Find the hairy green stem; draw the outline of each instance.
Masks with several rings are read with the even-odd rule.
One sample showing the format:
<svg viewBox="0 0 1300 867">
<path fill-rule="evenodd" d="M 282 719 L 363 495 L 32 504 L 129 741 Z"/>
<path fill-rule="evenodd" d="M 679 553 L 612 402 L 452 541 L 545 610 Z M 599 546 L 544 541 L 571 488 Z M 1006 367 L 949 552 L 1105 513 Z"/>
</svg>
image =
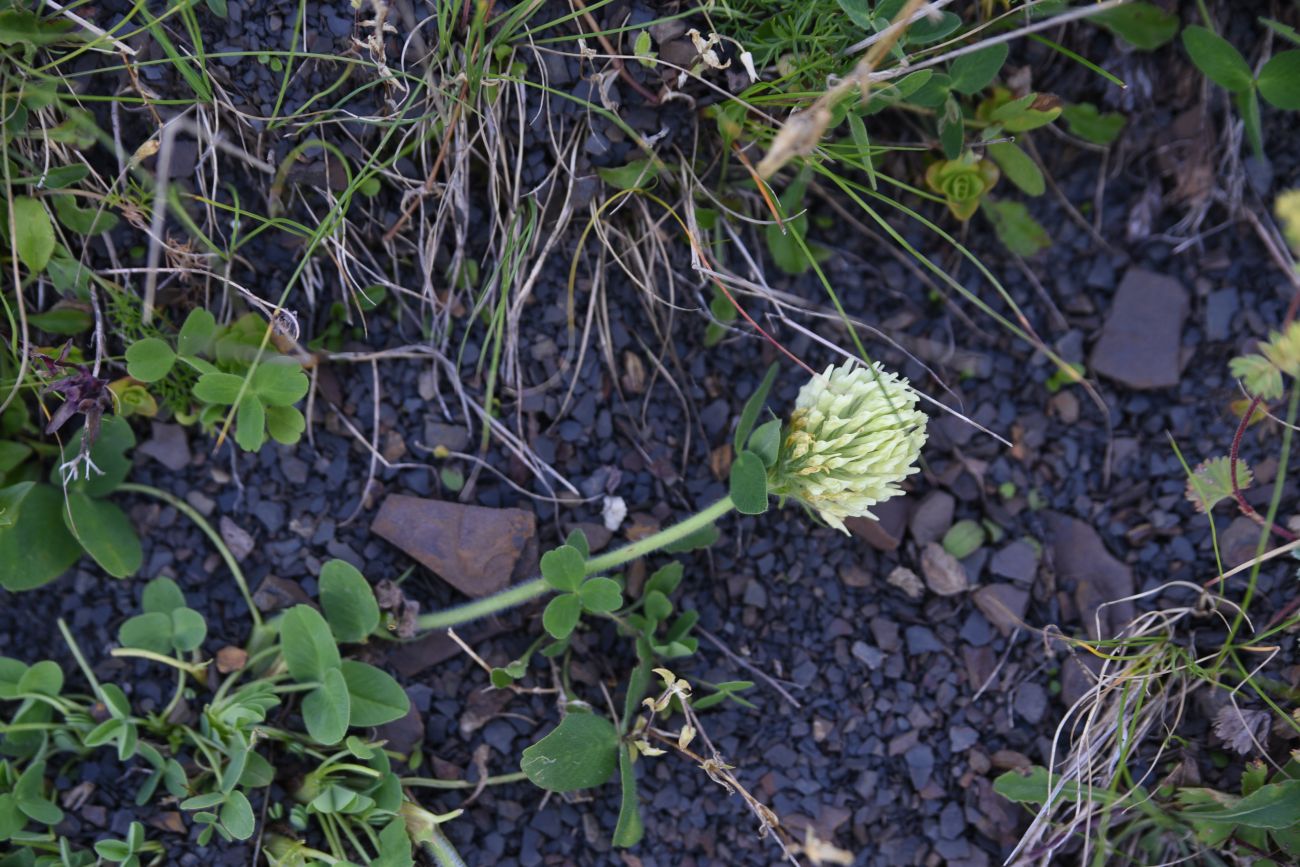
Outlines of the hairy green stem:
<svg viewBox="0 0 1300 867">
<path fill-rule="evenodd" d="M 423 841 L 422 845 L 426 852 L 432 856 L 440 867 L 467 867 L 466 863 L 452 844 L 436 825 L 431 830 L 430 839 Z"/>
<path fill-rule="evenodd" d="M 202 515 L 185 501 L 165 491 L 151 486 L 134 483 L 122 483 L 116 490 L 144 494 L 161 500 L 176 509 L 194 522 L 205 535 L 211 540 L 229 569 L 248 607 L 255 631 L 262 627 L 262 618 L 249 590 L 245 577 L 238 563 L 218 533 Z"/>
<path fill-rule="evenodd" d="M 471 789 L 477 787 L 480 783 L 466 780 L 447 780 L 435 778 L 413 777 L 403 777 L 400 782 L 405 786 L 422 787 L 451 790 L 464 789 Z M 486 786 L 497 785 L 523 781 L 527 779 L 527 775 L 521 771 L 487 777 L 481 784 Z"/>
<path fill-rule="evenodd" d="M 735 507 L 728 495 L 694 515 L 651 535 L 587 561 L 585 565 L 585 574 L 589 576 L 610 571 L 624 564 L 679 541 L 709 526 Z M 543 578 L 535 578 L 502 591 L 489 597 L 442 611 L 423 615 L 417 621 L 422 632 L 450 628 L 509 609 L 546 594 L 553 589 Z"/>
</svg>

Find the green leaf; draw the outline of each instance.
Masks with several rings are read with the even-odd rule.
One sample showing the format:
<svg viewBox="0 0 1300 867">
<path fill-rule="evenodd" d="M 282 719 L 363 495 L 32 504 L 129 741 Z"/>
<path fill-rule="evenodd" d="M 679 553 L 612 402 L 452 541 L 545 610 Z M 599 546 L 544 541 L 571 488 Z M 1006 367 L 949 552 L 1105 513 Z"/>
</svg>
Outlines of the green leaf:
<svg viewBox="0 0 1300 867">
<path fill-rule="evenodd" d="M 1217 822 L 1230 822 L 1258 829 L 1283 829 L 1293 827 L 1300 812 L 1300 780 L 1288 780 L 1283 782 L 1264 785 L 1231 806 L 1215 810 L 1183 810 L 1180 815 L 1187 819 L 1201 819 Z"/>
<path fill-rule="evenodd" d="M 399 816 L 391 820 L 379 833 L 379 856 L 371 862 L 371 867 L 413 867 L 412 844 L 403 819 Z"/>
<path fill-rule="evenodd" d="M 374 593 L 364 576 L 352 565 L 342 560 L 334 559 L 323 565 L 319 578 L 319 595 L 326 619 L 337 640 L 346 643 L 356 643 L 364 641 L 379 625 L 380 613 Z"/>
<path fill-rule="evenodd" d="M 22 502 L 35 486 L 35 482 L 27 481 L 0 488 L 0 531 L 15 526 L 20 515 Z"/>
<path fill-rule="evenodd" d="M 761 458 L 765 467 L 770 468 L 776 465 L 779 455 L 779 451 L 782 429 L 782 422 L 778 419 L 772 419 L 758 427 L 750 437 L 747 448 Z"/>
<path fill-rule="evenodd" d="M 944 104 L 943 110 L 939 118 L 938 128 L 941 147 L 945 157 L 950 160 L 957 159 L 963 151 L 965 133 L 962 110 L 956 99 L 950 96 Z"/>
<path fill-rule="evenodd" d="M 759 385 L 746 401 L 739 418 L 733 441 L 733 447 L 736 453 L 741 452 L 750 436 L 766 401 L 779 369 L 779 364 L 774 362 L 769 367 Z"/>
<path fill-rule="evenodd" d="M 15 798 L 10 793 L 0 793 L 0 842 L 6 841 L 22 831 L 27 822 L 26 818 L 18 808 Z"/>
<path fill-rule="evenodd" d="M 293 445 L 299 441 L 306 426 L 306 421 L 302 413 L 296 407 L 265 406 L 265 420 L 267 431 L 275 441 L 285 445 Z"/>
<path fill-rule="evenodd" d="M 620 190 L 647 189 L 653 186 L 657 176 L 650 159 L 642 158 L 632 161 L 622 166 L 606 168 L 598 168 L 597 172 L 604 182 Z"/>
<path fill-rule="evenodd" d="M 198 649 L 206 637 L 207 631 L 207 626 L 202 614 L 192 609 L 183 607 L 171 611 L 171 622 L 172 644 L 176 651 L 183 653 L 190 652 Z"/>
<path fill-rule="evenodd" d="M 809 178 L 809 171 L 805 169 L 799 172 L 779 198 L 780 212 L 784 218 L 782 224 L 770 223 L 764 227 L 765 240 L 774 263 L 785 273 L 796 276 L 801 274 L 809 268 L 809 260 L 798 240 L 805 237 L 808 229 L 808 219 L 806 214 L 800 214 L 796 217 L 789 216 L 801 210 Z"/>
<path fill-rule="evenodd" d="M 245 394 L 239 403 L 236 415 L 235 430 L 235 440 L 242 449 L 249 452 L 258 452 L 266 440 L 266 434 L 264 406 L 260 397 L 250 392 Z"/>
<path fill-rule="evenodd" d="M 295 680 L 299 682 L 321 681 L 326 671 L 339 669 L 341 661 L 338 649 L 328 624 L 316 610 L 308 605 L 300 604 L 291 608 L 284 614 L 281 624 L 281 647 L 286 666 Z"/>
<path fill-rule="evenodd" d="M 19 258 L 32 274 L 38 274 L 44 270 L 54 251 L 55 245 L 55 238 L 53 226 L 46 210 L 40 201 L 26 196 L 16 196 L 11 201 L 15 228 L 14 247 Z"/>
<path fill-rule="evenodd" d="M 1244 92 L 1253 86 L 1253 76 L 1246 60 L 1232 44 L 1205 27 L 1198 25 L 1190 25 L 1182 31 L 1182 40 L 1185 48 L 1198 69 L 1212 81 L 1232 93 Z"/>
<path fill-rule="evenodd" d="M 203 307 L 195 307 L 188 315 L 179 332 L 177 340 L 177 352 L 183 356 L 195 356 L 207 353 L 210 349 L 216 328 L 215 316 Z"/>
<path fill-rule="evenodd" d="M 653 573 L 646 582 L 643 595 L 656 591 L 660 592 L 667 596 L 676 590 L 683 578 L 684 567 L 681 562 L 675 561 L 665 565 Z"/>
<path fill-rule="evenodd" d="M 64 678 L 62 670 L 55 662 L 48 660 L 42 660 L 28 667 L 18 680 L 17 691 L 23 694 L 37 694 L 53 697 L 58 696 L 64 684 Z"/>
<path fill-rule="evenodd" d="M 12 592 L 36 588 L 55 580 L 72 566 L 82 555 L 81 547 L 68 531 L 63 521 L 63 497 L 59 490 L 49 485 L 39 484 L 34 486 L 23 500 L 17 521 L 13 526 L 0 530 L 0 587 Z"/>
<path fill-rule="evenodd" d="M 923 17 L 913 23 L 906 33 L 906 41 L 909 46 L 925 45 L 940 41 L 957 30 L 961 24 L 961 18 L 951 12 L 943 11 L 935 17 Z"/>
<path fill-rule="evenodd" d="M 124 720 L 130 716 L 131 708 L 123 690 L 115 684 L 105 683 L 100 686 L 104 702 L 110 713 L 115 719 Z"/>
<path fill-rule="evenodd" d="M 1260 96 L 1276 108 L 1287 110 L 1300 110 L 1300 50 L 1290 50 L 1276 54 L 1267 61 L 1261 70 L 1257 82 Z"/>
<path fill-rule="evenodd" d="M 164 655 L 169 654 L 172 649 L 172 619 L 170 613 L 152 612 L 131 617 L 120 626 L 118 633 L 119 643 L 126 647 L 141 649 Z"/>
<path fill-rule="evenodd" d="M 46 763 L 42 760 L 33 763 L 20 775 L 13 788 L 13 794 L 19 810 L 33 820 L 46 825 L 55 825 L 63 820 L 63 812 L 57 806 L 45 798 L 43 792 Z"/>
<path fill-rule="evenodd" d="M 635 846 L 640 842 L 644 834 L 644 826 L 640 815 L 635 768 L 629 745 L 623 744 L 619 748 L 619 767 L 621 778 L 621 801 L 619 815 L 612 842 L 615 847 L 628 848 Z"/>
<path fill-rule="evenodd" d="M 979 522 L 969 519 L 965 519 L 954 523 L 945 534 L 942 540 L 942 546 L 950 554 L 959 560 L 963 559 L 971 555 L 983 545 L 986 539 L 985 530 Z"/>
<path fill-rule="evenodd" d="M 101 422 L 99 437 L 91 448 L 91 458 L 103 474 L 93 476 L 90 480 L 80 479 L 68 485 L 69 490 L 81 491 L 92 497 L 102 497 L 112 493 L 131 471 L 131 462 L 124 453 L 135 445 L 135 436 L 128 422 L 120 416 L 105 416 Z M 62 451 L 64 461 L 78 455 L 84 434 L 84 428 L 75 432 Z M 60 469 L 56 466 L 51 469 L 50 477 L 52 484 L 61 485 Z"/>
<path fill-rule="evenodd" d="M 28 319 L 31 326 L 48 333 L 62 335 L 75 335 L 89 330 L 93 325 L 93 317 L 90 312 L 78 306 L 56 306 L 49 310 L 41 313 L 29 315 Z M 47 270 L 52 270 L 51 266 L 47 266 Z"/>
<path fill-rule="evenodd" d="M 520 764 L 521 769 L 534 784 L 549 791 L 558 792 L 576 791 L 601 785 L 612 776 L 617 762 L 618 734 L 613 724 L 603 717 L 591 713 L 569 712 L 554 731 L 524 750 Z"/>
<path fill-rule="evenodd" d="M 125 842 L 113 839 L 97 840 L 93 846 L 96 853 L 107 860 L 120 863 L 126 860 L 132 853 Z"/>
<path fill-rule="evenodd" d="M 67 498 L 67 509 L 61 512 L 64 522 L 68 529 L 89 555 L 110 575 L 117 578 L 125 578 L 135 574 L 142 564 L 143 558 L 141 543 L 127 515 L 116 504 L 100 499 L 94 499 L 81 491 L 69 491 Z"/>
<path fill-rule="evenodd" d="M 1194 469 L 1187 481 L 1186 496 L 1200 512 L 1208 512 L 1221 502 L 1233 498 L 1232 471 L 1232 463 L 1229 457 L 1222 456 L 1204 461 Z M 1239 489 L 1245 490 L 1253 483 L 1253 474 L 1245 461 L 1239 459 L 1236 466 L 1236 478 Z"/>
<path fill-rule="evenodd" d="M 543 613 L 543 625 L 548 634 L 559 640 L 563 640 L 569 636 L 577 625 L 580 615 L 582 606 L 580 598 L 576 593 L 568 592 L 555 597 L 548 603 Z"/>
<path fill-rule="evenodd" d="M 46 273 L 58 291 L 68 294 L 75 293 L 83 295 L 87 292 L 91 272 L 89 268 L 70 256 L 64 247 L 58 245 L 54 254 L 46 266 Z"/>
<path fill-rule="evenodd" d="M 657 590 L 652 590 L 644 594 L 644 609 L 647 616 L 657 622 L 664 622 L 672 614 L 672 604 L 667 595 Z"/>
<path fill-rule="evenodd" d="M 220 372 L 209 372 L 201 375 L 193 388 L 193 394 L 200 401 L 211 404 L 226 405 L 233 404 L 236 400 L 243 383 L 243 378 L 232 374 Z"/>
<path fill-rule="evenodd" d="M 222 804 L 219 815 L 221 823 L 236 840 L 246 840 L 251 839 L 255 831 L 255 817 L 250 803 L 245 795 L 237 789 L 229 793 Z"/>
<path fill-rule="evenodd" d="M 1081 103 L 1064 106 L 1062 115 L 1073 134 L 1089 142 L 1100 145 L 1109 145 L 1118 138 L 1126 122 L 1125 116 L 1117 113 L 1101 114 L 1095 105 L 1088 103 Z"/>
<path fill-rule="evenodd" d="M 578 594 L 583 608 L 590 612 L 599 614 L 612 612 L 623 606 L 623 599 L 620 586 L 616 581 L 606 577 L 594 577 L 583 583 Z"/>
<path fill-rule="evenodd" d="M 263 359 L 254 372 L 251 383 L 252 390 L 269 406 L 291 406 L 303 398 L 309 389 L 310 383 L 300 364 L 292 359 L 282 356 L 276 356 Z"/>
<path fill-rule="evenodd" d="M 70 231 L 80 235 L 91 236 L 110 231 L 119 224 L 118 216 L 107 210 L 101 210 L 97 204 L 84 208 L 79 206 L 74 195 L 66 194 L 52 197 L 52 201 L 57 219 Z"/>
<path fill-rule="evenodd" d="M 155 382 L 165 377 L 173 367 L 177 355 L 168 343 L 158 338 L 148 337 L 135 342 L 128 347 L 125 355 L 127 363 L 128 374 L 136 379 L 146 383 Z"/>
<path fill-rule="evenodd" d="M 577 549 L 569 545 L 563 545 L 544 554 L 540 560 L 540 570 L 548 585 L 559 591 L 576 591 L 585 575 L 585 560 Z"/>
<path fill-rule="evenodd" d="M 962 94 L 971 95 L 978 93 L 990 85 L 1006 61 L 1009 51 L 1009 46 L 1003 42 L 954 59 L 949 70 L 952 90 Z"/>
<path fill-rule="evenodd" d="M 1005 200 L 993 200 L 985 199 L 981 204 L 981 209 L 990 220 L 1000 241 L 1015 254 L 1026 257 L 1034 255 L 1051 244 L 1051 239 L 1044 228 L 1035 220 L 1023 203 Z"/>
<path fill-rule="evenodd" d="M 360 727 L 379 726 L 403 718 L 410 710 L 410 699 L 393 677 L 372 665 L 352 660 L 344 660 L 341 669 L 351 701 L 350 725 Z"/>
<path fill-rule="evenodd" d="M 318 744 L 331 745 L 339 743 L 347 732 L 350 716 L 350 700 L 348 684 L 339 668 L 331 668 L 324 671 L 320 686 L 308 693 L 302 703 L 302 715 L 308 733 Z"/>
<path fill-rule="evenodd" d="M 1273 400 L 1281 397 L 1283 390 L 1282 372 L 1264 356 L 1259 354 L 1250 354 L 1232 358 L 1229 363 L 1230 373 L 1235 378 L 1240 379 L 1248 392 L 1266 400 Z"/>
<path fill-rule="evenodd" d="M 872 29 L 874 22 L 871 0 L 837 0 L 837 5 L 848 17 L 853 24 L 862 29 Z"/>
<path fill-rule="evenodd" d="M 767 472 L 763 460 L 752 451 L 742 451 L 736 457 L 732 465 L 730 475 L 730 495 L 739 513 L 752 515 L 761 514 L 768 509 L 767 480 Z"/>
<path fill-rule="evenodd" d="M 567 536 L 564 544 L 577 550 L 584 561 L 590 557 L 590 546 L 587 537 L 581 528 L 574 528 Z"/>
<path fill-rule="evenodd" d="M 174 580 L 164 576 L 160 576 L 147 583 L 144 589 L 142 597 L 142 611 L 151 613 L 155 612 L 169 614 L 175 610 L 186 606 L 185 596 Z"/>
<path fill-rule="evenodd" d="M 1102 25 L 1139 50 L 1152 51 L 1172 40 L 1177 33 L 1180 23 L 1178 17 L 1149 2 L 1132 2 L 1103 12 L 1093 16 L 1093 20 Z"/>
<path fill-rule="evenodd" d="M 1010 142 L 997 142 L 987 146 L 988 154 L 998 165 L 1009 180 L 1026 193 L 1032 196 L 1043 195 L 1046 187 L 1044 177 L 1036 164 L 1017 144 Z"/>
<path fill-rule="evenodd" d="M 1274 19 L 1266 18 L 1260 18 L 1259 21 L 1271 30 L 1294 44 L 1300 45 L 1300 33 L 1295 28 Z"/>
</svg>

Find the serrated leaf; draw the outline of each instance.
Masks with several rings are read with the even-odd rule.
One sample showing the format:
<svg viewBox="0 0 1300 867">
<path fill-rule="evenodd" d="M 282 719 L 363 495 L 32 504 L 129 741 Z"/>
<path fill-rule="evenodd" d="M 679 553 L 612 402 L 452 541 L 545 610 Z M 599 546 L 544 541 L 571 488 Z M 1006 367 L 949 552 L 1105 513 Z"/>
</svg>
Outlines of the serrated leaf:
<svg viewBox="0 0 1300 867">
<path fill-rule="evenodd" d="M 291 406 L 303 398 L 309 389 L 310 383 L 300 364 L 292 359 L 282 356 L 277 356 L 263 359 L 254 372 L 251 381 L 251 388 L 268 406 Z"/>
<path fill-rule="evenodd" d="M 1229 365 L 1231 375 L 1241 381 L 1248 392 L 1265 400 L 1273 400 L 1281 397 L 1283 390 L 1282 376 L 1281 371 L 1262 355 L 1256 353 L 1232 358 Z"/>
<path fill-rule="evenodd" d="M 1195 468 L 1188 480 L 1186 488 L 1186 496 L 1196 507 L 1198 511 L 1208 512 L 1221 502 L 1233 497 L 1231 462 L 1230 457 L 1220 456 L 1203 462 Z M 1245 461 L 1239 459 L 1236 466 L 1238 487 L 1243 491 L 1253 482 L 1253 476 Z"/>
</svg>

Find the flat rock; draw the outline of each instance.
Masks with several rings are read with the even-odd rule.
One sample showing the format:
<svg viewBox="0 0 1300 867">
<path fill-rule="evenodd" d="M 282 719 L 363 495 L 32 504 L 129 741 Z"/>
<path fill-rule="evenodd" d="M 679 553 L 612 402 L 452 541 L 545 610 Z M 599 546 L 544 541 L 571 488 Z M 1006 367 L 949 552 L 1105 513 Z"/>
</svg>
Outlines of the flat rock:
<svg viewBox="0 0 1300 867">
<path fill-rule="evenodd" d="M 995 583 L 979 588 L 972 596 L 974 604 L 990 623 L 994 625 L 1004 636 L 1009 635 L 1022 624 L 1029 600 L 1029 593 L 1025 588 L 1006 583 Z"/>
<path fill-rule="evenodd" d="M 1187 292 L 1180 282 L 1170 277 L 1135 267 L 1128 270 L 1117 290 L 1097 343 L 1093 347 L 1090 362 L 1091 369 L 1132 389 L 1158 389 L 1176 386 L 1180 379 L 1182 330 L 1188 310 Z"/>
<path fill-rule="evenodd" d="M 994 553 L 989 564 L 990 571 L 996 576 L 1009 579 L 1018 583 L 1026 585 L 1032 584 L 1036 578 L 1038 563 L 1038 554 L 1028 542 L 1018 540 L 1011 542 Z"/>
<path fill-rule="evenodd" d="M 192 457 L 185 431 L 181 425 L 152 422 L 152 430 L 151 437 L 139 446 L 136 451 L 156 460 L 168 469 L 177 472 L 186 468 L 191 461 Z"/>
<path fill-rule="evenodd" d="M 921 566 L 927 587 L 933 592 L 942 596 L 956 595 L 969 589 L 969 579 L 965 567 L 939 544 L 931 541 L 923 547 L 921 557 Z"/>
<path fill-rule="evenodd" d="M 223 515 L 219 521 L 219 528 L 220 534 L 227 547 L 236 560 L 241 562 L 252 553 L 255 544 L 251 535 L 227 516 Z"/>
<path fill-rule="evenodd" d="M 919 545 L 940 541 L 952 525 L 955 506 L 955 498 L 945 491 L 937 490 L 926 495 L 920 502 L 913 513 L 909 522 L 909 527 L 913 540 Z"/>
<path fill-rule="evenodd" d="M 497 509 L 401 495 L 390 495 L 385 500 L 371 526 L 372 531 L 396 546 L 466 595 L 477 599 L 508 587 L 522 563 L 527 571 L 526 548 L 535 547 L 536 524 L 533 512 L 517 509 Z"/>
<path fill-rule="evenodd" d="M 253 602 L 261 612 L 267 613 L 291 607 L 298 604 L 309 604 L 311 600 L 301 586 L 296 582 L 273 575 L 267 575 L 253 595 Z"/>
<path fill-rule="evenodd" d="M 901 543 L 908 518 L 908 506 L 905 498 L 900 496 L 884 502 L 873 508 L 876 520 L 868 518 L 847 518 L 844 523 L 853 535 L 863 539 L 874 548 L 881 551 L 895 551 Z"/>
<path fill-rule="evenodd" d="M 1134 581 L 1131 568 L 1112 556 L 1095 530 L 1085 522 L 1057 513 L 1049 513 L 1047 517 L 1053 535 L 1051 551 L 1059 582 L 1067 587 L 1073 582 L 1075 604 L 1088 634 L 1095 640 L 1105 637 L 1112 637 L 1133 618 L 1135 609 L 1131 601 L 1108 605 L 1104 604 L 1130 596 L 1134 593 Z"/>
</svg>

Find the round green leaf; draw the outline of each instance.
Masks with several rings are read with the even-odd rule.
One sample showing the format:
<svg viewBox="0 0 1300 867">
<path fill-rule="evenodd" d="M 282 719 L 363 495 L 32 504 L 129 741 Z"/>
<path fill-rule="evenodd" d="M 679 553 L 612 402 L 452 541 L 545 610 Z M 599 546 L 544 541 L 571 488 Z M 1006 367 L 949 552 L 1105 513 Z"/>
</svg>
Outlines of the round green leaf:
<svg viewBox="0 0 1300 867">
<path fill-rule="evenodd" d="M 6 841 L 22 830 L 26 823 L 27 819 L 18 808 L 16 801 L 10 793 L 0 793 L 0 842 Z"/>
<path fill-rule="evenodd" d="M 977 93 L 988 87 L 1001 69 L 1007 58 L 1010 46 L 1002 42 L 954 59 L 949 70 L 952 91 L 968 95 Z"/>
<path fill-rule="evenodd" d="M 341 741 L 346 733 L 350 715 L 350 702 L 347 682 L 338 667 L 325 670 L 320 686 L 308 693 L 302 704 L 302 714 L 308 734 L 319 744 L 332 745 Z"/>
<path fill-rule="evenodd" d="M 65 524 L 74 537 L 98 564 L 113 577 L 124 578 L 133 575 L 142 565 L 143 555 L 140 541 L 127 515 L 116 505 L 105 500 L 95 499 L 79 491 L 70 491 L 67 496 L 67 509 L 62 512 Z"/>
<path fill-rule="evenodd" d="M 200 613 L 187 607 L 183 607 L 171 611 L 172 646 L 179 652 L 189 652 L 197 649 L 205 639 L 207 631 L 206 622 Z"/>
<path fill-rule="evenodd" d="M 0 489 L 0 530 L 13 527 L 17 522 L 20 514 L 22 502 L 35 486 L 35 481 L 25 481 Z"/>
<path fill-rule="evenodd" d="M 265 420 L 267 431 L 276 442 L 287 445 L 293 445 L 299 441 L 306 426 L 305 418 L 297 408 L 290 406 L 265 406 Z"/>
<path fill-rule="evenodd" d="M 1213 82 L 1233 93 L 1243 92 L 1251 88 L 1253 81 L 1251 70 L 1245 59 L 1233 45 L 1207 28 L 1199 25 L 1190 25 L 1183 30 L 1182 39 L 1185 47 L 1197 67 Z"/>
<path fill-rule="evenodd" d="M 170 613 L 152 612 L 131 617 L 119 627 L 118 640 L 125 647 L 136 648 L 166 655 L 172 651 L 172 619 Z"/>
<path fill-rule="evenodd" d="M 321 681 L 327 670 L 338 669 L 341 661 L 338 649 L 328 624 L 313 607 L 299 604 L 288 610 L 281 621 L 281 648 L 286 665 L 294 679 L 300 682 Z"/>
<path fill-rule="evenodd" d="M 768 509 L 767 480 L 766 468 L 761 458 L 753 452 L 747 450 L 739 453 L 733 462 L 730 475 L 730 495 L 738 511 L 744 514 L 761 514 Z"/>
<path fill-rule="evenodd" d="M 176 354 L 168 343 L 158 338 L 149 337 L 135 342 L 128 347 L 125 355 L 129 375 L 138 380 L 148 383 L 160 380 L 169 373 L 175 362 Z"/>
<path fill-rule="evenodd" d="M 175 609 L 185 607 L 186 601 L 183 593 L 174 580 L 164 576 L 160 576 L 147 583 L 144 589 L 142 599 L 142 611 L 147 612 L 156 612 L 169 614 Z"/>
<path fill-rule="evenodd" d="M 49 261 L 54 251 L 55 241 L 53 226 L 47 211 L 40 201 L 26 196 L 17 196 L 11 200 L 15 229 L 14 247 L 21 262 L 34 274 L 41 273 Z"/>
<path fill-rule="evenodd" d="M 221 807 L 219 815 L 221 823 L 234 838 L 240 840 L 248 840 L 253 836 L 255 829 L 255 817 L 250 803 L 243 793 L 236 789 L 229 793 Z"/>
<path fill-rule="evenodd" d="M 353 643 L 364 641 L 378 626 L 380 614 L 374 593 L 366 579 L 355 567 L 344 561 L 335 559 L 323 565 L 319 578 L 319 591 L 321 603 L 327 622 L 339 642 Z"/>
<path fill-rule="evenodd" d="M 613 724 L 603 717 L 588 713 L 573 712 L 564 717 L 556 729 L 523 751 L 520 768 L 534 784 L 549 791 L 566 792 L 603 785 L 612 775 L 617 762 L 618 733 Z"/>
<path fill-rule="evenodd" d="M 593 613 L 606 613 L 614 611 L 621 607 L 623 603 L 623 599 L 620 586 L 616 581 L 606 577 L 594 577 L 583 583 L 579 591 L 579 595 L 583 608 Z"/>
<path fill-rule="evenodd" d="M 1149 2 L 1131 2 L 1095 15 L 1094 20 L 1140 50 L 1151 51 L 1170 41 L 1177 34 L 1180 22 L 1178 17 Z"/>
<path fill-rule="evenodd" d="M 563 545 L 542 555 L 540 562 L 540 569 L 543 577 L 550 586 L 561 591 L 576 591 L 585 574 L 585 562 L 580 552 L 571 545 Z"/>
<path fill-rule="evenodd" d="M 194 356 L 208 352 L 216 329 L 215 316 L 203 307 L 196 307 L 189 313 L 178 334 L 177 343 L 178 354 L 185 356 Z"/>
<path fill-rule="evenodd" d="M 128 422 L 119 415 L 105 416 L 101 421 L 99 435 L 91 449 L 91 457 L 95 465 L 101 470 L 101 474 L 93 476 L 88 480 L 82 477 L 68 485 L 69 490 L 81 491 L 92 497 L 103 497 L 113 492 L 125 479 L 131 468 L 131 461 L 124 453 L 135 445 L 136 438 Z M 63 460 L 71 460 L 79 454 L 84 433 L 84 428 L 74 434 L 62 450 Z M 50 482 L 60 488 L 62 484 L 58 464 L 51 467 Z"/>
<path fill-rule="evenodd" d="M 582 604 L 576 593 L 565 593 L 552 599 L 545 608 L 543 614 L 543 626 L 548 633 L 555 638 L 561 640 L 568 637 L 577 625 L 580 616 Z"/>
<path fill-rule="evenodd" d="M 1259 94 L 1274 107 L 1285 110 L 1300 110 L 1300 50 L 1289 50 L 1274 55 L 1261 69 L 1258 80 Z"/>
<path fill-rule="evenodd" d="M 62 688 L 64 681 L 63 672 L 57 664 L 49 660 L 42 660 L 27 668 L 18 680 L 17 689 L 19 693 L 28 694 L 39 694 L 53 697 L 58 695 Z"/>
<path fill-rule="evenodd" d="M 398 682 L 385 672 L 371 665 L 353 660 L 344 660 L 341 669 L 350 699 L 350 725 L 360 727 L 379 726 L 402 718 L 408 713 L 410 706 L 409 698 Z"/>
<path fill-rule="evenodd" d="M 281 355 L 263 359 L 254 372 L 252 378 L 252 388 L 262 399 L 265 404 L 273 406 L 290 406 L 303 398 L 306 394 L 310 383 L 300 364 L 292 359 Z"/>
</svg>

